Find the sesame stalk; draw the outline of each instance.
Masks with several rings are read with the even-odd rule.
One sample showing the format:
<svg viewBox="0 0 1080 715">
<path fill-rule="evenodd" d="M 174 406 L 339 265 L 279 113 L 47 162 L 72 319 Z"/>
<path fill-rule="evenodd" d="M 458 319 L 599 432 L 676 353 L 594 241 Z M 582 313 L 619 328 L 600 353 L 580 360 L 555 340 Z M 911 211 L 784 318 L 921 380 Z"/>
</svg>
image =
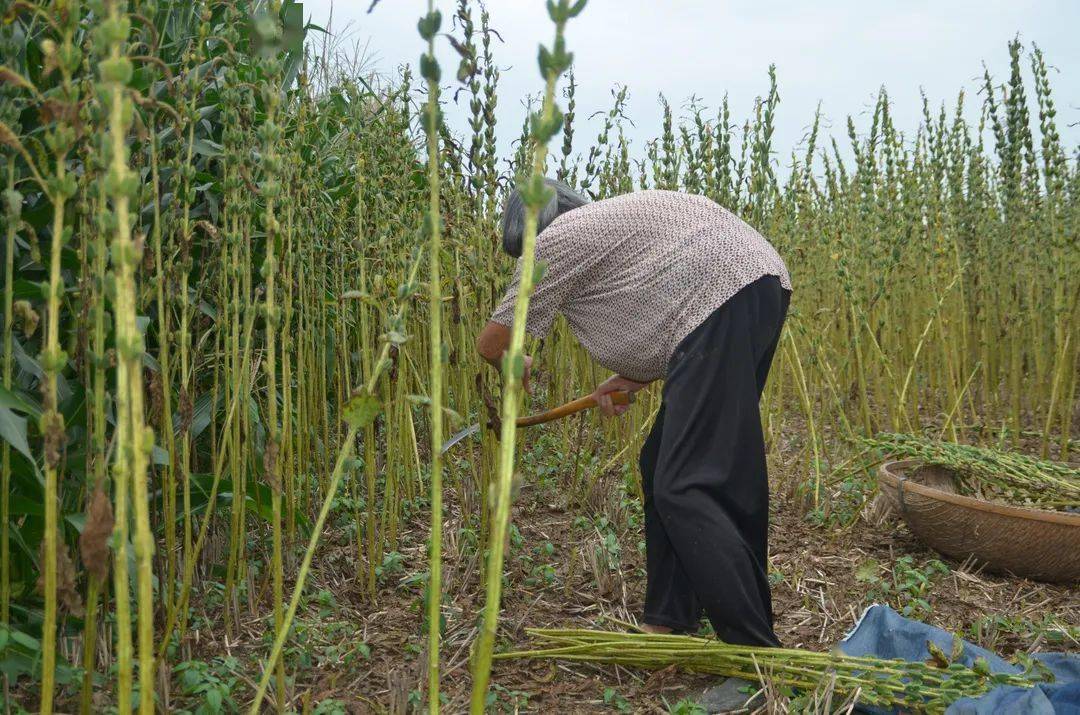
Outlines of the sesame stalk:
<svg viewBox="0 0 1080 715">
<path fill-rule="evenodd" d="M 114 467 L 117 485 L 117 542 L 123 550 L 126 546 L 126 500 L 130 489 L 135 527 L 134 544 L 137 576 L 139 683 L 139 711 L 144 715 L 152 715 L 154 708 L 154 616 L 152 557 L 154 545 L 150 530 L 147 473 L 148 457 L 153 444 L 153 433 L 144 423 L 142 361 L 145 348 L 137 322 L 135 271 L 141 258 L 141 247 L 134 242 L 131 234 L 130 203 L 138 188 L 138 175 L 128 167 L 127 135 L 133 118 L 133 108 L 127 89 L 134 69 L 124 51 L 131 21 L 120 10 L 119 0 L 106 3 L 107 15 L 99 27 L 98 41 L 107 49 L 107 58 L 100 63 L 99 71 L 107 112 L 107 161 L 106 192 L 112 207 L 112 273 L 117 362 L 116 380 L 117 436 Z M 117 609 L 125 605 L 127 585 L 119 583 L 120 578 L 127 578 L 125 558 L 122 553 L 117 559 Z M 124 673 L 126 656 L 121 656 L 121 690 L 119 703 L 130 697 L 130 675 Z"/>
<path fill-rule="evenodd" d="M 504 356 L 502 371 L 504 376 L 498 473 L 486 575 L 487 579 L 484 616 L 474 655 L 471 712 L 475 715 L 482 715 L 486 702 L 494 642 L 500 607 L 504 552 L 510 517 L 511 486 L 514 472 L 516 425 L 524 366 L 524 339 L 528 304 L 535 280 L 535 246 L 539 211 L 552 196 L 544 183 L 548 143 L 561 129 L 562 115 L 555 102 L 555 89 L 558 79 L 572 65 L 572 54 L 566 51 L 563 35 L 566 23 L 584 9 L 587 0 L 577 0 L 572 5 L 568 0 L 548 1 L 548 13 L 555 25 L 555 36 L 552 49 L 540 47 L 539 62 L 545 85 L 542 109 L 531 117 L 532 175 L 521 191 L 526 206 L 519 289 L 516 298 L 510 346 Z"/>
<path fill-rule="evenodd" d="M 265 478 L 270 488 L 272 513 L 271 532 L 272 549 L 273 613 L 275 630 L 281 630 L 283 622 L 283 588 L 281 482 L 279 453 L 281 440 L 281 431 L 278 418 L 277 361 L 277 328 L 279 321 L 279 309 L 276 304 L 276 284 L 277 262 L 275 246 L 282 229 L 275 213 L 275 204 L 282 191 L 281 162 L 276 149 L 282 138 L 282 132 L 276 121 L 280 100 L 280 59 L 275 55 L 266 60 L 267 75 L 264 96 L 266 107 L 265 121 L 260 129 L 263 145 L 262 155 L 263 173 L 262 192 L 265 202 L 263 223 L 266 237 L 265 244 L 266 257 L 263 269 L 265 284 L 265 302 L 264 307 L 267 386 L 267 405 L 268 437 L 264 455 Z M 275 672 L 277 712 L 285 712 L 285 677 L 284 664 L 280 657 L 272 664 Z M 269 14 L 276 24 L 280 12 L 280 1 L 271 0 Z"/>
<path fill-rule="evenodd" d="M 880 707 L 894 706 L 921 712 L 941 713 L 953 702 L 963 697 L 976 697 L 1000 685 L 1028 688 L 1042 681 L 1044 677 L 1035 669 L 1018 674 L 991 673 L 985 659 L 977 658 L 970 668 L 957 661 L 963 647 L 957 640 L 950 655 L 933 643 L 928 644 L 930 662 L 848 656 L 838 652 L 816 652 L 798 649 L 752 647 L 728 644 L 715 640 L 691 636 L 562 629 L 528 629 L 529 635 L 541 644 L 538 649 L 498 654 L 497 659 L 553 659 L 617 665 L 650 670 L 660 670 L 674 666 L 682 670 L 760 681 L 765 673 L 772 683 L 810 691 L 823 681 L 830 681 L 837 692 L 858 697 L 859 702 Z"/>
<path fill-rule="evenodd" d="M 43 392 L 43 410 L 39 426 L 44 439 L 45 482 L 44 487 L 44 526 L 41 567 L 44 601 L 41 641 L 42 667 L 40 712 L 46 715 L 52 712 L 55 682 L 57 610 L 57 580 L 59 537 L 59 486 L 63 454 L 67 439 L 64 420 L 58 408 L 58 379 L 69 358 L 60 345 L 61 304 L 65 289 L 61 271 L 61 258 L 64 245 L 71 237 L 66 225 L 66 203 L 77 191 L 76 177 L 67 171 L 67 158 L 76 141 L 75 130 L 71 125 L 78 98 L 72 75 L 80 59 L 73 40 L 77 18 L 68 17 L 60 29 L 60 44 L 48 39 L 43 44 L 45 54 L 53 59 L 60 71 L 63 109 L 48 135 L 48 143 L 53 153 L 53 176 L 48 179 L 46 192 L 52 204 L 52 218 L 48 273 L 48 293 L 46 313 L 46 338 L 41 357 L 45 380 Z"/>
<path fill-rule="evenodd" d="M 428 634 L 428 707 L 431 714 L 439 712 L 439 654 L 442 594 L 442 567 L 441 563 L 443 510 L 442 501 L 443 371 L 441 265 L 441 223 L 439 201 L 439 140 L 438 131 L 440 123 L 439 86 L 440 69 L 435 56 L 434 40 L 441 21 L 441 14 L 435 9 L 433 0 L 428 0 L 428 13 L 419 23 L 420 34 L 428 43 L 426 54 L 421 57 L 421 74 L 427 82 L 428 96 L 423 118 L 427 141 L 428 200 L 426 228 L 430 237 L 429 260 L 429 328 L 431 432 L 431 522 L 427 620 Z M 473 83 L 473 107 L 479 104 L 475 96 L 479 86 Z M 479 138 L 474 134 L 474 145 L 479 145 Z M 471 21 L 467 26 L 471 33 Z"/>
<path fill-rule="evenodd" d="M 298 571 L 293 592 L 281 626 L 276 632 L 275 639 L 249 710 L 250 715 L 257 715 L 269 683 L 272 671 L 268 664 L 276 662 L 280 656 L 298 608 L 314 554 L 345 470 L 346 464 L 350 461 L 359 431 L 376 418 L 382 407 L 374 396 L 381 377 L 391 363 L 389 355 L 393 341 L 388 337 L 382 343 L 371 374 L 361 389 L 357 390 L 344 407 L 344 417 L 348 426 L 337 453 L 322 503 Z M 391 332 L 403 325 L 406 305 L 415 291 L 415 284 L 423 252 L 417 249 L 399 294 L 401 300 L 395 313 L 389 320 Z"/>
<path fill-rule="evenodd" d="M 443 357 L 443 300 L 441 267 L 443 256 L 441 217 L 438 211 L 438 126 L 441 122 L 438 104 L 438 79 L 440 72 L 435 55 L 435 34 L 442 21 L 442 14 L 436 10 L 434 0 L 428 0 L 428 14 L 419 20 L 420 37 L 428 41 L 428 53 L 420 56 L 420 74 L 428 83 L 428 103 L 423 112 L 423 128 L 428 138 L 428 212 L 426 226 L 431 239 L 428 260 L 430 271 L 428 275 L 429 336 L 431 393 L 431 559 L 428 586 L 428 711 L 438 713 L 438 643 L 442 618 L 443 590 Z M 477 134 L 473 134 L 473 162 L 480 140 Z M 473 82 L 473 108 L 481 104 L 474 96 L 478 91 L 478 83 Z M 467 28 L 471 33 L 472 23 L 467 21 Z"/>
</svg>

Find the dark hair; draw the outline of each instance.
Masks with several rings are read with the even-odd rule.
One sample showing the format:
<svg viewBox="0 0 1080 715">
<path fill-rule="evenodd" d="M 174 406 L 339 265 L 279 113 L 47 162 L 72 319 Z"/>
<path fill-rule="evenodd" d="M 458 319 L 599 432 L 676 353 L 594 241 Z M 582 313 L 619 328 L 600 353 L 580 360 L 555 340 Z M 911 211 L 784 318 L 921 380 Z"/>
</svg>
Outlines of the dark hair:
<svg viewBox="0 0 1080 715">
<path fill-rule="evenodd" d="M 520 257 L 522 250 L 525 215 L 525 205 L 519 190 L 515 188 L 509 195 L 504 204 L 502 219 L 502 243 L 504 251 L 513 257 Z M 538 218 L 537 233 L 541 232 L 558 216 L 589 203 L 588 199 L 578 193 L 561 181 L 545 178 L 544 180 L 547 187 L 554 190 L 555 194 L 539 213 Z"/>
</svg>

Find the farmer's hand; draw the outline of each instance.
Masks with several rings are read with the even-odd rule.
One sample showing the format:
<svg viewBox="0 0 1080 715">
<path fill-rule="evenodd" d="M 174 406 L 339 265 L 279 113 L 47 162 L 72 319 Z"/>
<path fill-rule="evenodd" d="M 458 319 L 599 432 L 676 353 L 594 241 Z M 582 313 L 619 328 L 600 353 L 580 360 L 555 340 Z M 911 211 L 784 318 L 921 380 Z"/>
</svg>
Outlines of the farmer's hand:
<svg viewBox="0 0 1080 715">
<path fill-rule="evenodd" d="M 623 391 L 632 394 L 645 387 L 648 383 L 642 383 L 631 380 L 618 375 L 614 375 L 596 387 L 592 394 L 602 414 L 609 417 L 623 414 L 629 409 L 629 405 L 617 405 L 612 402 L 611 393 Z"/>
</svg>

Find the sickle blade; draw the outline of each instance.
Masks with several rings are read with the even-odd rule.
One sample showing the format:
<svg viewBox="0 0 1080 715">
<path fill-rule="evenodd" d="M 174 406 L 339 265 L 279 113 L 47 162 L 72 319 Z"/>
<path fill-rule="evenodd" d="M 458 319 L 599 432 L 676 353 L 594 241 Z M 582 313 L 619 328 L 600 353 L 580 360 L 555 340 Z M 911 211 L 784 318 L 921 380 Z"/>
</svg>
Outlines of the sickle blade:
<svg viewBox="0 0 1080 715">
<path fill-rule="evenodd" d="M 444 442 L 440 450 L 440 454 L 445 454 L 449 449 L 462 440 L 478 432 L 480 427 L 479 423 L 477 423 L 461 430 Z"/>
</svg>

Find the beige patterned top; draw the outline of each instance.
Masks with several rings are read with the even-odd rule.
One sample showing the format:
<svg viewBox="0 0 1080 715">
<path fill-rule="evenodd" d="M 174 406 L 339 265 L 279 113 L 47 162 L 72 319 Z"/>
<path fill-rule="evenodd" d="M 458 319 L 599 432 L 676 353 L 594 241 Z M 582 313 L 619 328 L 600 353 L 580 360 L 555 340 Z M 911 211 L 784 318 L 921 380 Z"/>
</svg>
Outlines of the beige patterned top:
<svg viewBox="0 0 1080 715">
<path fill-rule="evenodd" d="M 600 364 L 631 380 L 648 381 L 664 377 L 669 360 L 679 342 L 736 292 L 765 275 L 777 275 L 786 289 L 792 289 L 788 272 L 778 253 L 762 235 L 729 211 L 706 197 L 665 190 L 645 190 L 591 203 L 559 216 L 536 239 L 536 261 L 546 263 L 546 272 L 536 286 L 530 302 L 526 330 L 537 337 L 546 336 L 558 311 L 564 314 L 574 335 Z M 513 281 L 491 321 L 511 326 L 521 267 L 520 259 Z"/>
</svg>

